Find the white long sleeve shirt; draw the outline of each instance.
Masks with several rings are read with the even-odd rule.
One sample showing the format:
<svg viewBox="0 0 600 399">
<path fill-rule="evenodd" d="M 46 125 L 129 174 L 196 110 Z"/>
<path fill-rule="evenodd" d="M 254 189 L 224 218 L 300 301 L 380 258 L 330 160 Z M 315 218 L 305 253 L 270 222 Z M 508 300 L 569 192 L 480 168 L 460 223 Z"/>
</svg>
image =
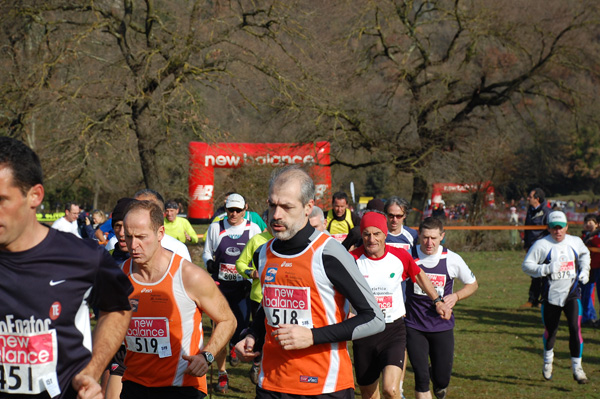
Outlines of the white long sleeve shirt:
<svg viewBox="0 0 600 399">
<path fill-rule="evenodd" d="M 589 278 L 590 264 L 590 253 L 588 249 L 580 238 L 572 235 L 566 234 L 565 239 L 560 242 L 555 241 L 550 235 L 536 241 L 526 255 L 522 265 L 523 271 L 532 277 L 547 277 L 549 289 L 548 292 L 548 303 L 558 306 L 564 306 L 568 296 L 577 280 L 584 276 Z M 560 267 L 559 272 L 551 274 L 552 269 L 551 264 L 555 262 L 560 262 Z"/>
</svg>

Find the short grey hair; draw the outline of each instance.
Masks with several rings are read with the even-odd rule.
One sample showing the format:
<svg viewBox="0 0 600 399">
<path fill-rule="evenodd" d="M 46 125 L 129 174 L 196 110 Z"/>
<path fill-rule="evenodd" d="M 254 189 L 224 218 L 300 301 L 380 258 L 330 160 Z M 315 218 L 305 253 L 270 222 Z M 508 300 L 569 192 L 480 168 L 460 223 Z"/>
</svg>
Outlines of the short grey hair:
<svg viewBox="0 0 600 399">
<path fill-rule="evenodd" d="M 310 201 L 315 199 L 315 186 L 313 181 L 306 171 L 301 168 L 297 165 L 291 165 L 276 169 L 275 169 L 271 176 L 269 187 L 269 193 L 271 193 L 275 184 L 284 184 L 291 180 L 297 179 L 300 183 L 301 188 L 300 197 L 301 205 L 307 205 Z"/>
<path fill-rule="evenodd" d="M 324 221 L 325 219 L 323 210 L 318 206 L 314 205 L 311 214 L 309 215 L 309 219 L 316 217 L 319 217 L 319 221 Z"/>
<path fill-rule="evenodd" d="M 408 201 L 404 199 L 397 196 L 391 196 L 386 202 L 384 208 L 384 212 L 387 214 L 390 206 L 394 204 L 400 207 L 407 216 L 411 209 Z"/>
</svg>

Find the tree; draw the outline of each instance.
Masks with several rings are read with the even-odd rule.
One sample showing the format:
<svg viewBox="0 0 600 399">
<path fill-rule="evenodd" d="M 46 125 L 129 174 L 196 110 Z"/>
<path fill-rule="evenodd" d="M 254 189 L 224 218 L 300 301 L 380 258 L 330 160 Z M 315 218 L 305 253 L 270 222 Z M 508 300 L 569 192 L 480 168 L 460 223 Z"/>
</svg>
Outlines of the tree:
<svg viewBox="0 0 600 399">
<path fill-rule="evenodd" d="M 105 190 L 117 182 L 119 192 L 129 190 L 143 179 L 143 185 L 163 191 L 168 195 L 181 195 L 187 180 L 187 143 L 191 140 L 219 140 L 227 137 L 228 131 L 222 128 L 220 118 L 225 119 L 228 112 L 209 114 L 213 99 L 223 108 L 236 108 L 235 103 L 249 104 L 249 108 L 257 108 L 270 79 L 276 81 L 286 74 L 277 68 L 277 59 L 285 66 L 287 56 L 275 33 L 289 31 L 286 25 L 292 3 L 240 1 L 232 2 L 193 1 L 185 2 L 128 0 L 118 1 L 112 0 L 81 2 L 47 0 L 43 1 L 20 1 L 4 7 L 7 12 L 1 22 L 6 36 L 12 39 L 5 49 L 3 63 L 11 68 L 13 81 L 4 80 L 2 98 L 12 100 L 5 103 L 3 127 L 9 134 L 23 138 L 36 136 L 30 143 L 44 154 L 44 163 L 49 175 L 63 185 L 62 175 L 88 180 L 86 184 L 99 185 Z M 110 171 L 111 180 L 94 181 L 101 171 Z M 46 121 L 34 116 L 36 112 L 51 116 Z M 256 81 L 256 76 L 261 76 L 260 84 L 247 84 Z M 35 125 L 45 134 L 33 133 Z M 129 180 L 122 184 L 119 180 L 127 176 Z"/>
<path fill-rule="evenodd" d="M 556 148 L 556 140 L 547 140 L 548 132 L 554 130 L 567 144 L 574 134 L 581 106 L 597 86 L 597 49 L 598 5 L 591 1 L 568 2 L 554 1 L 501 1 L 493 2 L 461 1 L 406 1 L 360 1 L 360 13 L 353 2 L 340 18 L 352 19 L 352 30 L 333 35 L 339 42 L 345 38 L 345 51 L 353 53 L 351 57 L 339 57 L 334 69 L 338 80 L 347 83 L 342 97 L 324 89 L 304 103 L 305 107 L 312 110 L 319 125 L 327 125 L 328 137 L 336 143 L 335 164 L 356 168 L 377 164 L 394 164 L 398 170 L 414 173 L 413 205 L 421 208 L 426 198 L 431 167 L 444 161 L 442 154 L 455 153 L 454 163 L 441 163 L 444 171 L 454 171 L 454 178 L 461 178 L 457 165 L 461 161 L 463 148 L 475 145 L 483 149 L 489 144 L 480 140 L 483 129 L 491 129 L 491 136 L 503 137 L 503 132 L 510 129 L 513 154 L 505 153 L 511 160 L 521 148 L 528 156 L 534 156 L 542 136 L 547 149 Z M 533 168 L 529 159 L 523 159 L 520 166 L 535 172 L 542 171 L 564 176 L 564 166 L 553 151 L 554 159 L 543 158 Z M 489 168 L 489 159 L 482 156 L 474 168 Z M 495 179 L 506 180 L 508 175 L 496 167 Z M 306 137 L 321 137 L 323 131 L 309 132 Z M 592 89 L 583 85 L 582 80 L 592 84 Z"/>
</svg>

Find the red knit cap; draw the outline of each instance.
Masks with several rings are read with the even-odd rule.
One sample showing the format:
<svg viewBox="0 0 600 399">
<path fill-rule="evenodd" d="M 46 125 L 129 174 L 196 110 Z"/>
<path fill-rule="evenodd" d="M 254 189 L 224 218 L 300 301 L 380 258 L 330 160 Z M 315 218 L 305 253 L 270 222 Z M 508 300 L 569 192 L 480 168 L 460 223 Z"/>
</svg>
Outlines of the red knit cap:
<svg viewBox="0 0 600 399">
<path fill-rule="evenodd" d="M 387 236 L 388 231 L 386 217 L 382 214 L 375 212 L 368 212 L 363 215 L 360 225 L 361 236 L 365 228 L 370 227 L 375 227 L 379 229 Z"/>
</svg>

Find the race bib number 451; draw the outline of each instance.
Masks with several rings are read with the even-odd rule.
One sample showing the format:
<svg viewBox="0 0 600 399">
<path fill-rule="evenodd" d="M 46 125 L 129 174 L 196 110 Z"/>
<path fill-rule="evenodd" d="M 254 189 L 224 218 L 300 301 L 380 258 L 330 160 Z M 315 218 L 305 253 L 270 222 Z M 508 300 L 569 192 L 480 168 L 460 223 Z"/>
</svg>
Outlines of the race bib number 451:
<svg viewBox="0 0 600 399">
<path fill-rule="evenodd" d="M 127 350 L 134 352 L 159 355 L 160 358 L 168 357 L 172 355 L 171 351 L 169 329 L 169 324 L 167 318 L 153 317 L 132 317 L 126 335 Z"/>
<path fill-rule="evenodd" d="M 310 299 L 310 287 L 296 287 L 272 285 L 265 285 L 263 288 L 263 305 L 266 315 L 268 324 L 273 327 L 277 327 L 281 324 L 297 324 L 304 327 L 313 328 Z"/>
<path fill-rule="evenodd" d="M 45 332 L 29 334 L 22 334 L 12 333 L 0 334 L 0 392 L 12 394 L 38 394 L 46 390 L 44 379 L 50 376 L 56 376 L 57 352 L 56 330 L 50 330 Z M 51 383 L 58 389 L 56 380 Z"/>
</svg>

